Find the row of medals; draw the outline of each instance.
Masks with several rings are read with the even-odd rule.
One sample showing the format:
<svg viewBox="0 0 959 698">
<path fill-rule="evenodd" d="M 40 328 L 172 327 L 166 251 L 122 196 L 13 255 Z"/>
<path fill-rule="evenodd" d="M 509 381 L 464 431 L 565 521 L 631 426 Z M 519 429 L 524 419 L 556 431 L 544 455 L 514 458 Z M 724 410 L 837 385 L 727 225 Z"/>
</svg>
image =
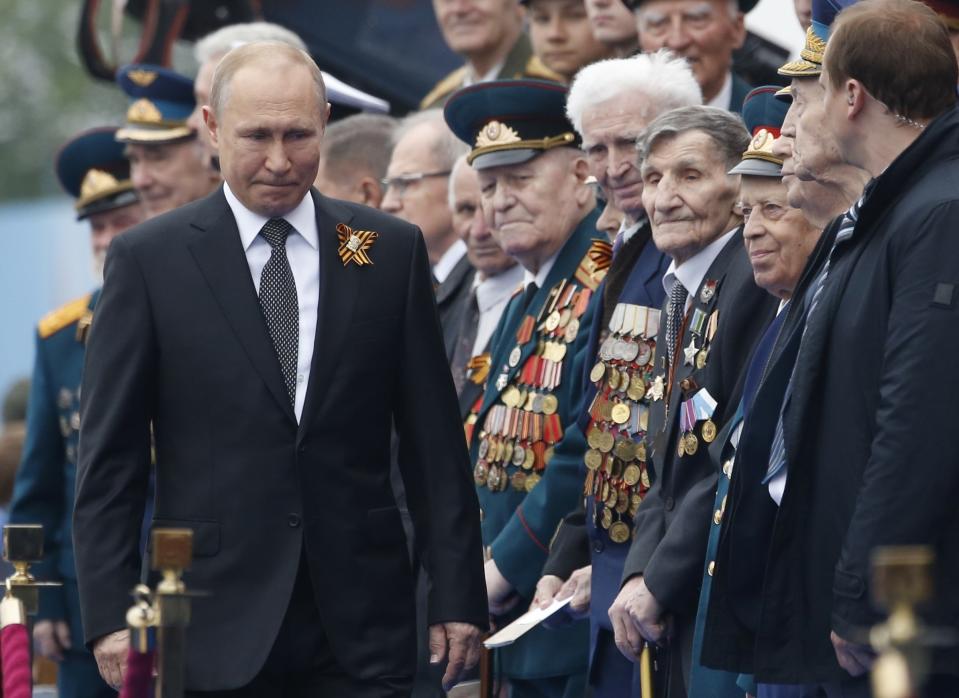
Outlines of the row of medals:
<svg viewBox="0 0 959 698">
<path fill-rule="evenodd" d="M 615 544 L 628 542 L 632 534 L 631 522 L 651 484 L 646 465 L 647 454 L 644 439 L 647 426 L 649 400 L 662 398 L 662 381 L 649 381 L 654 368 L 655 341 L 642 336 L 648 332 L 653 338 L 658 330 L 658 311 L 620 303 L 610 322 L 611 333 L 603 342 L 599 351 L 599 360 L 591 370 L 590 379 L 597 387 L 597 393 L 590 408 L 591 420 L 586 436 L 589 449 L 584 456 L 587 472 L 584 484 L 584 496 L 593 498 L 593 524 L 603 528 Z M 654 314 L 649 325 L 633 328 L 629 317 L 640 310 Z M 623 317 L 623 308 L 630 311 Z"/>
<path fill-rule="evenodd" d="M 483 431 L 479 433 L 478 460 L 474 470 L 474 483 L 480 487 L 486 486 L 491 492 L 503 492 L 510 486 L 517 491 L 530 493 L 541 479 L 540 473 L 552 459 L 554 452 L 553 445 L 544 448 L 542 462 L 538 464 L 534 447 L 528 438 L 517 438 L 517 435 L 501 436 Z M 558 365 L 553 390 L 557 387 L 568 345 L 575 341 L 580 329 L 580 321 L 574 310 L 581 291 L 571 294 L 564 307 L 553 309 L 537 330 L 539 334 L 535 355 Z M 534 419 L 554 415 L 560 406 L 556 396 L 544 390 L 542 386 L 532 386 L 518 382 L 505 388 L 500 398 L 503 406 L 494 406 L 486 418 L 485 426 L 492 422 L 493 412 L 499 407 L 531 413 Z M 516 345 L 508 357 L 509 368 L 515 368 L 521 359 L 522 349 Z M 511 475 L 508 471 L 510 464 L 516 468 Z M 521 371 L 516 374 L 516 380 L 521 380 Z"/>
</svg>

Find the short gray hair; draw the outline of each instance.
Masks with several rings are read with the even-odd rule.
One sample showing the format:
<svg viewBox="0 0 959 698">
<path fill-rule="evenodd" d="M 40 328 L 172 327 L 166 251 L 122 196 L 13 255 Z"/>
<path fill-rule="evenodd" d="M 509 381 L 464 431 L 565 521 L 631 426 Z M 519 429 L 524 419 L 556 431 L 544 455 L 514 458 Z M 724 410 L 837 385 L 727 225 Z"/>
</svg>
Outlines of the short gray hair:
<svg viewBox="0 0 959 698">
<path fill-rule="evenodd" d="M 657 143 L 663 140 L 670 140 L 688 131 L 700 131 L 707 135 L 715 144 L 728 169 L 735 167 L 741 160 L 742 153 L 746 150 L 750 142 L 750 137 L 741 118 L 724 109 L 706 106 L 693 106 L 673 110 L 661 115 L 654 120 L 638 140 L 637 149 L 641 163 L 645 160 Z"/>
<path fill-rule="evenodd" d="M 231 50 L 218 62 L 213 75 L 209 106 L 215 116 L 220 117 L 229 95 L 230 84 L 236 72 L 250 64 L 268 65 L 270 61 L 285 60 L 290 63 L 302 65 L 310 71 L 321 111 L 325 112 L 326 92 L 322 74 L 311 56 L 306 52 L 287 44 L 276 42 L 253 42 Z"/>
<path fill-rule="evenodd" d="M 578 72 L 569 90 L 566 107 L 567 115 L 580 136 L 584 137 L 582 122 L 583 115 L 587 109 L 617 97 L 624 93 L 640 93 L 648 98 L 648 104 L 643 115 L 636 115 L 649 121 L 666 111 L 682 107 L 702 104 L 702 92 L 687 62 L 667 50 L 663 49 L 652 54 L 640 54 L 626 58 L 609 59 L 590 64 Z"/>
<path fill-rule="evenodd" d="M 468 151 L 468 147 L 454 135 L 446 123 L 441 109 L 433 108 L 410 114 L 402 119 L 394 132 L 392 144 L 393 148 L 412 131 L 424 125 L 430 126 L 434 135 L 433 145 L 431 149 L 437 168 L 444 170 L 451 170 L 459 157 Z"/>
<path fill-rule="evenodd" d="M 467 162 L 467 154 L 464 154 L 457 158 L 453 165 L 449 176 L 448 195 L 448 202 L 450 210 L 454 211 L 456 202 L 455 199 L 456 195 L 455 188 L 455 179 L 462 168 L 468 168 L 472 167 Z"/>
<path fill-rule="evenodd" d="M 351 167 L 367 172 L 378 181 L 385 177 L 391 153 L 393 135 L 397 123 L 395 119 L 386 115 L 361 113 L 352 115 L 329 124 L 323 137 L 321 162 L 326 171 L 339 171 Z"/>
<path fill-rule="evenodd" d="M 220 58 L 234 48 L 251 43 L 267 41 L 283 43 L 308 53 L 307 47 L 300 37 L 292 31 L 276 24 L 265 22 L 252 22 L 230 25 L 217 30 L 205 36 L 197 42 L 194 48 L 194 55 L 197 62 L 201 65 L 207 61 Z"/>
</svg>

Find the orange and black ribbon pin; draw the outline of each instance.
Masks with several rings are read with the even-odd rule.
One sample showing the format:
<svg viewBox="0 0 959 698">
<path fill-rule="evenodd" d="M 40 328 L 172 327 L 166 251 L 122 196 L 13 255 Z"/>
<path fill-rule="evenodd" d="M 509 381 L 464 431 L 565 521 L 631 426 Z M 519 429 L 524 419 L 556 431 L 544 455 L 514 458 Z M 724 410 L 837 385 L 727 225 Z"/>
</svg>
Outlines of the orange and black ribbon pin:
<svg viewBox="0 0 959 698">
<path fill-rule="evenodd" d="M 351 261 L 361 266 L 374 264 L 366 253 L 378 237 L 378 232 L 366 230 L 353 230 L 345 224 L 341 223 L 336 226 L 339 243 L 338 253 L 344 265 L 348 265 Z"/>
</svg>

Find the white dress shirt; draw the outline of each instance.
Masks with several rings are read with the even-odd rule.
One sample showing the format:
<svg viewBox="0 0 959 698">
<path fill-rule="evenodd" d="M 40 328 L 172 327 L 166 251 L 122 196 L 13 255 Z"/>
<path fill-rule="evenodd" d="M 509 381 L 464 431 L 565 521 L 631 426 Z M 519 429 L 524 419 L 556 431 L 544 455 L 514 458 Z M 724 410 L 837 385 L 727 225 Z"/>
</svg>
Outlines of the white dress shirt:
<svg viewBox="0 0 959 698">
<path fill-rule="evenodd" d="M 690 258 L 678 266 L 672 260 L 663 278 L 663 284 L 667 298 L 670 296 L 674 280 L 678 279 L 687 291 L 685 310 L 688 310 L 711 265 L 729 240 L 734 235 L 736 228 L 722 235 Z"/>
<path fill-rule="evenodd" d="M 477 356 L 485 349 L 511 297 L 523 280 L 524 270 L 517 264 L 499 274 L 480 281 L 478 275 L 474 279 L 474 290 L 476 297 L 479 314 L 478 326 L 471 356 Z"/>
<path fill-rule="evenodd" d="M 542 288 L 551 269 L 559 255 L 559 250 L 554 255 L 543 263 L 536 275 L 524 268 L 523 280 L 522 282 L 524 289 L 531 283 L 536 283 L 539 288 Z"/>
<path fill-rule="evenodd" d="M 299 333 L 294 410 L 298 423 L 301 417 L 310 374 L 316 330 L 319 296 L 319 243 L 314 201 L 308 192 L 299 205 L 283 217 L 293 228 L 286 241 L 286 251 L 296 287 L 299 313 Z M 272 253 L 269 243 L 258 233 L 269 219 L 246 208 L 234 195 L 228 184 L 224 181 L 224 194 L 235 218 L 253 281 L 258 294 L 263 269 Z"/>
<path fill-rule="evenodd" d="M 788 468 L 784 467 L 767 483 L 767 486 L 770 496 L 778 507 L 780 505 L 784 494 L 787 478 L 787 474 Z M 781 301 L 777 311 L 777 315 L 782 312 L 788 301 Z"/>
<path fill-rule="evenodd" d="M 722 87 L 715 97 L 705 105 L 715 107 L 730 111 L 733 88 L 732 72 L 726 74 L 726 77 Z"/>
<path fill-rule="evenodd" d="M 439 284 L 443 283 L 455 267 L 467 252 L 466 244 L 461 239 L 457 239 L 446 251 L 432 268 L 432 272 L 434 277 Z"/>
</svg>

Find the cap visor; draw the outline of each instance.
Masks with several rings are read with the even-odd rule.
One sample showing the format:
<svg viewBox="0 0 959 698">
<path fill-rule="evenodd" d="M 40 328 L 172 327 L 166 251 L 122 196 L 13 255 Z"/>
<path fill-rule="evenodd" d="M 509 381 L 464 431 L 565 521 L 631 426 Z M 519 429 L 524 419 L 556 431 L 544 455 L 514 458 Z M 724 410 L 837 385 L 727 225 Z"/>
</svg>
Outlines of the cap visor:
<svg viewBox="0 0 959 698">
<path fill-rule="evenodd" d="M 480 170 L 500 166 L 520 164 L 528 161 L 545 151 L 535 149 L 523 148 L 516 148 L 496 151 L 479 155 L 474 158 L 471 165 L 474 169 Z"/>
<path fill-rule="evenodd" d="M 771 177 L 782 177 L 782 168 L 781 164 L 777 164 L 764 160 L 750 158 L 742 161 L 735 167 L 729 171 L 729 175 L 745 175 Z"/>
</svg>

